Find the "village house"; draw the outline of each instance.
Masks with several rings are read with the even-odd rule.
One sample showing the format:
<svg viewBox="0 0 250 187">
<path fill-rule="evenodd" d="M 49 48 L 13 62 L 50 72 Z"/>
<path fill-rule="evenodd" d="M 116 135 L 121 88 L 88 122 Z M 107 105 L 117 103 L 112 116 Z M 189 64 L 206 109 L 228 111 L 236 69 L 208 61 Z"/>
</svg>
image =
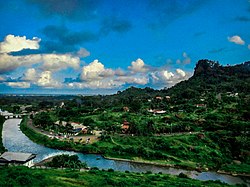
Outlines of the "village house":
<svg viewBox="0 0 250 187">
<path fill-rule="evenodd" d="M 166 99 L 169 100 L 172 98 L 169 96 L 165 96 Z"/>
<path fill-rule="evenodd" d="M 67 122 L 65 121 L 58 121 L 60 120 L 57 121 L 53 124 L 60 125 L 61 125 L 65 127 L 67 124 Z"/>
<path fill-rule="evenodd" d="M 156 96 L 155 99 L 160 100 L 164 99 L 163 98 L 159 96 Z"/>
<path fill-rule="evenodd" d="M 35 154 L 29 153 L 13 152 L 4 152 L 0 157 L 0 165 L 23 165 L 29 167 L 33 166 L 33 161 L 36 156 Z"/>
<path fill-rule="evenodd" d="M 69 123 L 73 128 L 72 132 L 77 134 L 78 133 L 83 132 L 81 133 L 87 134 L 88 127 L 83 125 L 82 123 L 74 122 L 69 122 Z"/>
<path fill-rule="evenodd" d="M 156 114 L 163 114 L 167 112 L 164 110 L 158 110 L 154 109 L 153 111 L 153 109 L 149 109 L 148 112 Z"/>
<path fill-rule="evenodd" d="M 126 120 L 124 120 L 122 126 L 122 132 L 125 133 L 128 131 L 130 123 Z"/>
</svg>

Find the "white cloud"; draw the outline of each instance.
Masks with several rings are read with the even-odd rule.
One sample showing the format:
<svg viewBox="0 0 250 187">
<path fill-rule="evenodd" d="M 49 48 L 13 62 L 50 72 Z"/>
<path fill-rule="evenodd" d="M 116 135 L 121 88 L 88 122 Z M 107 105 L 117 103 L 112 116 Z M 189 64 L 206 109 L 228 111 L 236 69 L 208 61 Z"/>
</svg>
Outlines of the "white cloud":
<svg viewBox="0 0 250 187">
<path fill-rule="evenodd" d="M 127 84 L 125 83 L 131 84 L 135 84 L 144 85 L 148 83 L 148 78 L 144 76 L 120 76 L 122 77 L 118 77 L 115 79 L 123 84 Z"/>
<path fill-rule="evenodd" d="M 79 48 L 81 49 L 77 52 L 77 56 L 81 57 L 85 57 L 90 56 L 90 52 L 88 51 L 84 48 Z"/>
<path fill-rule="evenodd" d="M 41 73 L 39 79 L 38 79 L 36 84 L 39 86 L 46 88 L 57 88 L 63 86 L 60 83 L 52 78 L 52 72 L 50 71 L 45 71 Z"/>
<path fill-rule="evenodd" d="M 179 69 L 176 69 L 177 75 L 178 73 L 181 77 L 185 77 L 186 75 L 186 74 L 183 70 Z"/>
<path fill-rule="evenodd" d="M 174 85 L 179 82 L 187 79 L 190 75 L 190 74 L 180 69 L 176 69 L 175 72 L 177 73 L 174 73 L 170 71 L 166 70 L 156 71 L 151 73 L 150 75 L 151 81 L 152 81 L 154 85 L 161 85 L 163 87 L 169 87 Z"/>
<path fill-rule="evenodd" d="M 106 79 L 102 80 L 96 80 L 88 82 L 77 82 L 69 83 L 67 86 L 70 88 L 75 88 L 82 89 L 86 88 L 95 89 L 110 89 L 119 87 L 123 84 L 121 82 L 110 79 Z"/>
<path fill-rule="evenodd" d="M 2 73 L 12 71 L 16 69 L 21 66 L 27 66 L 41 62 L 41 55 L 38 54 L 34 55 L 16 56 L 9 55 L 5 53 L 1 54 L 0 55 L 0 73 Z"/>
<path fill-rule="evenodd" d="M 131 66 L 128 67 L 128 69 L 132 70 L 130 71 L 137 73 L 135 72 L 140 72 L 144 73 L 144 72 L 148 71 L 148 69 L 145 64 L 143 60 L 139 58 L 140 59 L 138 59 L 135 61 L 131 62 Z"/>
<path fill-rule="evenodd" d="M 110 77 L 114 75 L 114 71 L 111 69 L 105 69 L 104 65 L 100 62 L 97 60 L 95 60 L 88 65 L 87 65 L 82 68 L 82 72 L 80 76 L 80 79 L 84 81 L 90 81 L 103 79 L 105 77 Z"/>
<path fill-rule="evenodd" d="M 162 71 L 160 74 L 162 75 L 163 79 L 168 80 L 169 80 L 175 75 L 171 72 L 169 72 L 166 70 L 167 71 Z"/>
<path fill-rule="evenodd" d="M 18 88 L 30 88 L 30 83 L 28 82 L 7 82 L 6 84 L 11 87 Z"/>
<path fill-rule="evenodd" d="M 126 74 L 121 68 L 117 68 L 119 69 L 115 70 L 115 75 L 120 76 L 125 76 Z"/>
<path fill-rule="evenodd" d="M 61 69 L 66 69 L 67 67 L 71 67 L 75 69 L 78 69 L 80 65 L 80 61 L 79 57 L 75 57 L 70 54 L 44 54 L 42 57 L 43 62 L 43 66 L 41 67 L 45 70 L 54 71 L 63 70 Z"/>
<path fill-rule="evenodd" d="M 22 78 L 22 80 L 29 81 L 36 81 L 38 78 L 36 70 L 33 68 L 29 68 L 24 74 Z"/>
<path fill-rule="evenodd" d="M 0 53 L 6 53 L 20 51 L 24 49 L 39 49 L 39 42 L 42 40 L 34 36 L 30 41 L 30 39 L 26 39 L 26 36 L 20 37 L 21 36 L 7 35 L 4 40 L 4 41 L 0 43 Z"/>
<path fill-rule="evenodd" d="M 228 38 L 229 41 L 235 43 L 235 44 L 244 45 L 245 43 L 241 38 L 240 36 L 236 35 L 235 36 L 229 37 Z"/>
</svg>

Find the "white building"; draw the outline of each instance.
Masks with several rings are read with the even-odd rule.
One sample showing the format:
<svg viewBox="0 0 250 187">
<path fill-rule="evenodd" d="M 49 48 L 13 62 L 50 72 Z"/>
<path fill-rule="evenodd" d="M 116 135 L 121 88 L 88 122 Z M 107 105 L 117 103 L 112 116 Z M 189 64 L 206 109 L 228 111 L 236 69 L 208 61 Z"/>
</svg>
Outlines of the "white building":
<svg viewBox="0 0 250 187">
<path fill-rule="evenodd" d="M 36 156 L 35 154 L 29 153 L 13 152 L 4 152 L 0 157 L 0 165 L 23 165 L 29 167 L 33 166 L 33 160 Z"/>
</svg>

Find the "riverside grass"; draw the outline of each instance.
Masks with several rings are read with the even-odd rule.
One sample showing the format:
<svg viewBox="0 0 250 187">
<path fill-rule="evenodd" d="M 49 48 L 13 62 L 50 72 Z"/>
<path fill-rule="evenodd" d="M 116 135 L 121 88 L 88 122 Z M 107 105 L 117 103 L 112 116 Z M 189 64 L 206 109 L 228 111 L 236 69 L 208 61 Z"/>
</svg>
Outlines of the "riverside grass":
<svg viewBox="0 0 250 187">
<path fill-rule="evenodd" d="M 194 187 L 199 187 L 203 186 L 210 187 L 226 187 L 231 186 L 219 181 L 200 181 L 192 179 L 187 178 L 183 175 L 175 176 L 164 174 L 153 174 L 149 172 L 145 173 L 116 172 L 111 169 L 107 170 L 101 170 L 95 169 L 93 170 L 80 172 L 79 170 L 75 170 L 69 169 L 65 170 L 57 169 L 41 169 L 21 167 L 18 167 L 7 167 L 1 168 L 0 177 L 0 186 L 24 186 L 28 187 L 39 186 L 45 187 L 49 186 L 74 187 L 83 186 L 90 187 L 94 186 L 98 187 L 100 186 L 104 187 L 119 186 L 138 186 L 142 187 L 169 186 L 173 187 L 177 186 Z M 243 185 L 236 185 L 239 186 L 245 186 Z"/>
</svg>

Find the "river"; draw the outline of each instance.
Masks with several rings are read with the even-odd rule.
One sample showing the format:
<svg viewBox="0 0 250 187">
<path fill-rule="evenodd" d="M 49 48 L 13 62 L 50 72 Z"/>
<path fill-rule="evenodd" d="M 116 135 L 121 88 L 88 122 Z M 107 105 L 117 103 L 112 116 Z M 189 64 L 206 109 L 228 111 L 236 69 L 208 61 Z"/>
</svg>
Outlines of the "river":
<svg viewBox="0 0 250 187">
<path fill-rule="evenodd" d="M 113 160 L 109 160 L 104 158 L 100 155 L 90 154 L 85 154 L 69 151 L 58 150 L 50 148 L 37 144 L 33 142 L 25 135 L 21 131 L 19 125 L 22 119 L 9 119 L 4 122 L 3 127 L 2 135 L 3 143 L 4 147 L 9 151 L 14 152 L 24 152 L 37 154 L 36 158 L 35 158 L 34 162 L 39 162 L 44 159 L 55 155 L 62 154 L 77 154 L 82 162 L 86 162 L 89 167 L 97 167 L 101 169 L 107 169 L 111 168 L 118 171 L 142 172 L 150 171 L 153 173 L 163 172 L 162 173 L 177 175 L 181 173 L 181 172 L 187 175 L 191 178 L 201 180 L 219 180 L 226 183 L 230 184 L 245 183 L 242 179 L 238 177 L 234 177 L 230 175 L 221 174 L 214 172 L 201 172 L 172 168 L 157 166 L 153 165 L 136 163 L 130 162 Z"/>
</svg>

